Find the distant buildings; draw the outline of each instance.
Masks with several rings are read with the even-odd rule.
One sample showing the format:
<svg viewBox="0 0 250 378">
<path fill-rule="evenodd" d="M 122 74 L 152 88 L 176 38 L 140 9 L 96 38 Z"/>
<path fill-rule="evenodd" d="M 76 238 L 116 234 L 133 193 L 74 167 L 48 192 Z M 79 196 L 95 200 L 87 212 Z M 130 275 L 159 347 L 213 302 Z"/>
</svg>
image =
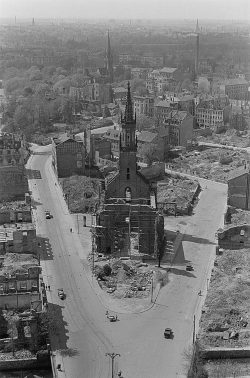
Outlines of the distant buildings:
<svg viewBox="0 0 250 378">
<path fill-rule="evenodd" d="M 156 94 L 157 93 L 163 92 L 168 89 L 169 84 L 174 82 L 174 81 L 178 79 L 179 71 L 177 68 L 168 67 L 164 67 L 160 69 L 155 69 L 152 71 L 148 73 L 148 76 L 146 80 L 146 87 L 150 93 Z"/>
<path fill-rule="evenodd" d="M 228 125 L 230 117 L 231 112 L 231 108 L 229 104 L 229 100 L 227 95 L 213 95 L 215 96 L 208 95 L 204 95 L 195 99 L 197 104 L 195 111 L 196 121 L 200 128 L 210 128 L 215 130 L 219 127 Z"/>
<path fill-rule="evenodd" d="M 64 135 L 60 137 L 56 137 L 52 138 L 52 163 L 58 177 L 66 177 L 71 176 L 75 174 L 82 175 L 85 173 L 85 160 L 86 152 L 84 144 L 82 140 L 77 139 L 73 136 Z"/>
<path fill-rule="evenodd" d="M 123 53 L 119 55 L 119 64 L 124 65 L 134 65 L 136 66 L 141 65 L 147 67 L 159 67 L 163 66 L 164 62 L 164 57 L 162 56 L 156 56 L 152 54 L 147 54 L 140 56 L 141 55 Z"/>
<path fill-rule="evenodd" d="M 230 79 L 226 80 L 223 84 L 220 85 L 220 90 L 230 98 L 228 99 L 239 100 L 244 100 L 248 99 L 248 90 L 249 84 L 245 79 L 239 78 L 233 78 L 235 79 Z"/>
</svg>

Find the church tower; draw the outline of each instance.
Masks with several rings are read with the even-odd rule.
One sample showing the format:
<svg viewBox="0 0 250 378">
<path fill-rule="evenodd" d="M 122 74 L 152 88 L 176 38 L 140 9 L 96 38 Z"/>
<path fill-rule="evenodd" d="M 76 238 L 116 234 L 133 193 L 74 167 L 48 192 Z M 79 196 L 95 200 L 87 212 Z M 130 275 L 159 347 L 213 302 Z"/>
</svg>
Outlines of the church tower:
<svg viewBox="0 0 250 378">
<path fill-rule="evenodd" d="M 200 31 L 198 22 L 198 18 L 197 21 L 196 28 L 195 32 L 196 36 L 196 42 L 195 59 L 195 78 L 197 79 L 199 72 L 199 39 Z"/>
<path fill-rule="evenodd" d="M 108 44 L 106 52 L 106 67 L 108 74 L 109 78 L 109 82 L 112 83 L 114 81 L 113 68 L 113 58 L 111 48 L 110 39 L 109 30 L 108 32 Z"/>
<path fill-rule="evenodd" d="M 150 200 L 150 187 L 149 183 L 139 171 L 137 167 L 137 159 L 136 155 L 137 151 L 136 130 L 136 118 L 133 113 L 133 108 L 129 81 L 128 83 L 128 88 L 127 97 L 124 116 L 121 119 L 120 144 L 119 171 L 108 183 L 106 193 L 106 199 L 115 198 L 125 199 L 126 202 L 141 203 L 148 203 Z"/>
<path fill-rule="evenodd" d="M 133 115 L 133 108 L 130 89 L 130 84 L 128 81 L 128 87 L 126 104 L 124 117 L 121 117 L 121 123 L 120 146 L 120 158 L 119 160 L 120 172 L 126 171 L 126 173 L 130 173 L 137 170 L 136 157 L 137 148 L 136 137 L 136 119 Z"/>
</svg>

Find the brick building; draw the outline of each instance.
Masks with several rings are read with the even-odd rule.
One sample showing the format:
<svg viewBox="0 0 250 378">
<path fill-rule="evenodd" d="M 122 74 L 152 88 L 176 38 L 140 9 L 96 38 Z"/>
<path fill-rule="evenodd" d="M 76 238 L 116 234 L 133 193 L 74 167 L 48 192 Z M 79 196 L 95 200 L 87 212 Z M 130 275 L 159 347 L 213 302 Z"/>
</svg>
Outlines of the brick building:
<svg viewBox="0 0 250 378">
<path fill-rule="evenodd" d="M 85 160 L 86 150 L 83 142 L 79 137 L 79 140 L 73 136 L 64 135 L 64 136 L 52 138 L 52 163 L 57 173 L 58 177 L 67 177 L 76 174 L 80 175 L 84 175 L 85 171 Z"/>
<path fill-rule="evenodd" d="M 119 171 L 106 181 L 105 199 L 103 205 L 97 210 L 94 244 L 99 252 L 111 253 L 119 251 L 120 255 L 131 256 L 136 254 L 142 257 L 145 255 L 155 256 L 156 252 L 156 237 L 163 237 L 164 231 L 164 221 L 157 211 L 150 206 L 151 200 L 153 193 L 149 183 L 139 171 L 137 165 L 137 142 L 135 133 L 136 129 L 136 121 L 133 115 L 133 107 L 130 92 L 130 87 L 128 83 L 128 89 L 125 113 L 122 121 L 120 139 L 120 148 Z M 137 247 L 136 251 L 132 248 L 131 239 L 132 235 L 136 234 L 137 243 Z"/>
</svg>

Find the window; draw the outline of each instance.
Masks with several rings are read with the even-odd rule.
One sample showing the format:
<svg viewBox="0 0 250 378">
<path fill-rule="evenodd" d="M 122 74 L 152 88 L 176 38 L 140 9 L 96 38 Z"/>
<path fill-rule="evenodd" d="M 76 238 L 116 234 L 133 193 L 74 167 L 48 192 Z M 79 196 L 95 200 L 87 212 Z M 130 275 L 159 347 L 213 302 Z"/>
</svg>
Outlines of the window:
<svg viewBox="0 0 250 378">
<path fill-rule="evenodd" d="M 126 202 L 131 202 L 131 190 L 128 186 L 125 190 L 125 198 Z"/>
<path fill-rule="evenodd" d="M 127 168 L 127 180 L 131 179 L 130 178 L 130 170 L 131 169 Z"/>
</svg>

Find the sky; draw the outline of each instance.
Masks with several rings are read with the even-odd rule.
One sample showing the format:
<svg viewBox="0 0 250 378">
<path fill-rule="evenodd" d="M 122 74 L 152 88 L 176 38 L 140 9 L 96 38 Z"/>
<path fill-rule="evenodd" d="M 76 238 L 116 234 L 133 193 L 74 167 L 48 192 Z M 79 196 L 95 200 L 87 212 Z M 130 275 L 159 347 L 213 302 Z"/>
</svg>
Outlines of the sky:
<svg viewBox="0 0 250 378">
<path fill-rule="evenodd" d="M 250 20 L 250 0 L 0 0 L 0 18 L 33 18 L 31 17 L 40 18 L 106 18 L 111 19 L 115 18 L 124 19 L 158 19 L 162 18 L 167 19 L 211 19 L 226 20 L 230 19 L 243 20 Z"/>
</svg>

